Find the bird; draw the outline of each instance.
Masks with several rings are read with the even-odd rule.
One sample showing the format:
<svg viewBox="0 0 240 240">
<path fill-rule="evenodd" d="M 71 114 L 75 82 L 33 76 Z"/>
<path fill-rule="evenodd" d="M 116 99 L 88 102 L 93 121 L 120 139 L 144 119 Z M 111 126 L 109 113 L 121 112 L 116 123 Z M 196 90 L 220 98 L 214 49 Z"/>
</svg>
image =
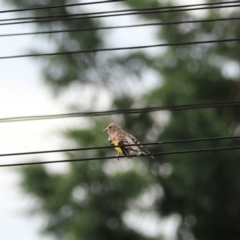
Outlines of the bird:
<svg viewBox="0 0 240 240">
<path fill-rule="evenodd" d="M 134 136 L 129 133 L 125 131 L 119 126 L 115 123 L 111 123 L 102 131 L 106 131 L 109 135 L 108 140 L 110 144 L 110 145 L 114 146 L 115 150 L 117 151 L 117 155 L 116 156 L 119 161 L 119 156 L 120 154 L 124 154 L 127 158 L 131 158 L 130 153 L 130 151 L 134 151 L 138 156 L 143 155 L 149 155 L 153 159 L 153 155 L 145 148 L 141 145 L 137 146 L 127 146 L 129 145 L 136 144 L 140 144 L 140 143 Z M 140 147 L 144 149 L 146 151 L 145 152 L 140 149 Z"/>
</svg>

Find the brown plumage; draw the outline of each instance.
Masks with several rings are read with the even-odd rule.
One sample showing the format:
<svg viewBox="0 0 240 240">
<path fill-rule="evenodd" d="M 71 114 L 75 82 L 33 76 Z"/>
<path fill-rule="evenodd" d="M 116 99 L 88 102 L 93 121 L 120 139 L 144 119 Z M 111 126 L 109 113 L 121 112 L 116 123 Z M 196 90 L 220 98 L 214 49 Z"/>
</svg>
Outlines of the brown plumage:
<svg viewBox="0 0 240 240">
<path fill-rule="evenodd" d="M 150 155 L 153 159 L 153 157 L 148 150 L 141 145 L 135 146 L 128 146 L 126 145 L 135 144 L 140 144 L 140 142 L 132 135 L 123 130 L 121 127 L 114 123 L 110 123 L 103 131 L 107 131 L 109 135 L 108 142 L 109 140 L 110 145 L 111 145 L 115 146 L 115 150 L 119 153 L 116 155 L 118 159 L 120 153 L 124 154 L 127 158 L 130 158 L 130 151 L 134 151 L 138 156 L 143 155 Z M 143 147 L 146 152 L 143 151 L 139 148 L 141 147 L 142 149 Z"/>
</svg>

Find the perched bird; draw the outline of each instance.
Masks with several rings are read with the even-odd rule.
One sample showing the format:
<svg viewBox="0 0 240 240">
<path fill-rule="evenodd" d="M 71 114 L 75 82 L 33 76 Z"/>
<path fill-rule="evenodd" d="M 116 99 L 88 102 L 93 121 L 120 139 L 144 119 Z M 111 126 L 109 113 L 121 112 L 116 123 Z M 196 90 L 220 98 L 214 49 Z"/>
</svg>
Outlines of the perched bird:
<svg viewBox="0 0 240 240">
<path fill-rule="evenodd" d="M 124 154 L 127 158 L 130 158 L 130 151 L 133 151 L 139 156 L 143 154 L 146 155 L 150 155 L 151 158 L 154 158 L 153 157 L 148 150 L 141 145 L 135 146 L 129 146 L 127 145 L 136 144 L 140 144 L 140 142 L 132 135 L 123 130 L 121 127 L 114 123 L 110 123 L 103 131 L 107 131 L 109 135 L 108 142 L 109 140 L 110 145 L 115 146 L 114 148 L 118 153 L 116 156 L 118 160 L 120 154 Z M 140 148 L 140 147 L 144 149 L 147 152 L 142 151 Z"/>
</svg>

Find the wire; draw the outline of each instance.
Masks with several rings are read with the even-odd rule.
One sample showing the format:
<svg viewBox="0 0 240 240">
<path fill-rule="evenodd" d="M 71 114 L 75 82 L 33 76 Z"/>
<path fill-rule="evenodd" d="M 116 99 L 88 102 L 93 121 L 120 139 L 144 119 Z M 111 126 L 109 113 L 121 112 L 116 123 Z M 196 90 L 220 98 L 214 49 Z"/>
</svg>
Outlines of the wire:
<svg viewBox="0 0 240 240">
<path fill-rule="evenodd" d="M 4 19 L 0 19 L 0 21 L 10 21 L 25 20 L 34 19 L 34 20 L 41 19 L 63 18 L 65 18 L 69 19 L 69 17 L 80 16 L 87 16 L 104 14 L 121 13 L 143 11 L 162 10 L 167 9 L 186 8 L 193 7 L 209 5 L 227 4 L 232 3 L 239 3 L 239 1 L 232 1 L 234 2 L 216 3 L 204 4 L 206 3 L 201 4 L 197 4 L 174 6 L 148 8 L 134 9 L 128 9 L 111 11 L 93 12 L 88 13 L 72 14 L 57 15 L 47 16 L 42 16 L 28 17 L 14 18 Z M 226 5 L 228 6 L 227 7 L 232 7 L 237 6 L 239 5 Z M 225 7 L 226 7 L 226 6 L 222 6 Z"/>
<path fill-rule="evenodd" d="M 174 140 L 168 141 L 147 143 L 133 144 L 123 145 L 126 146 L 150 146 L 159 145 L 174 144 L 189 143 L 207 141 L 214 141 L 225 140 L 236 139 L 240 139 L 240 136 L 226 136 L 224 137 L 216 137 L 206 138 L 192 139 L 178 140 Z M 46 154 L 53 153 L 65 152 L 82 151 L 96 150 L 113 148 L 115 147 L 111 146 L 104 146 L 102 147 L 90 147 L 80 148 L 64 149 L 50 150 L 40 151 L 22 152 L 14 153 L 10 153 L 0 154 L 0 157 L 19 156 L 24 155 Z"/>
<path fill-rule="evenodd" d="M 72 29 L 58 30 L 47 31 L 29 32 L 20 33 L 6 34 L 0 34 L 0 37 L 4 37 L 23 36 L 29 35 L 46 34 L 64 33 L 69 32 L 80 32 L 89 31 L 108 30 L 113 29 L 132 28 L 140 27 L 155 26 L 164 26 L 182 24 L 197 23 L 216 22 L 223 21 L 240 20 L 240 17 L 233 17 L 229 18 L 218 18 L 214 19 L 196 20 L 176 21 L 170 22 L 152 23 L 136 24 L 132 25 L 112 26 L 107 27 L 87 28 Z"/>
<path fill-rule="evenodd" d="M 154 11 L 150 11 L 149 9 L 136 9 L 132 10 L 132 9 L 112 11 L 106 12 L 87 13 L 81 14 L 76 14 L 66 15 L 65 17 L 61 18 L 56 18 L 59 16 L 55 16 L 49 17 L 50 16 L 45 17 L 35 17 L 35 19 L 37 18 L 40 20 L 23 21 L 6 23 L 1 23 L 0 26 L 7 25 L 19 24 L 34 23 L 47 22 L 64 20 L 65 21 L 72 20 L 91 19 L 95 18 L 112 17 L 124 16 L 133 15 L 143 14 L 162 13 L 176 12 L 183 11 L 189 11 L 200 10 L 211 9 L 239 7 L 240 3 L 236 5 L 214 6 L 208 7 L 194 8 L 184 9 L 180 9 L 160 10 L 164 8 L 151 8 L 154 9 L 158 9 Z M 4 19 L 1 21 L 8 21 L 26 19 L 33 19 L 31 18 L 16 18 L 14 19 Z M 99 15 L 97 14 L 115 13 L 117 12 L 128 12 L 128 13 L 111 14 L 107 15 Z M 83 17 L 72 18 L 72 16 L 81 16 Z M 89 16 L 90 15 L 98 15 L 96 16 Z M 213 3 L 216 4 L 221 4 L 219 3 Z M 170 7 L 164 7 L 167 8 L 172 8 Z M 84 16 L 84 15 L 88 15 L 88 16 Z"/>
<path fill-rule="evenodd" d="M 82 117 L 104 116 L 108 115 L 127 114 L 133 114 L 146 113 L 158 111 L 169 110 L 173 111 L 188 110 L 196 109 L 211 108 L 231 107 L 235 107 L 240 105 L 240 101 L 226 101 L 224 102 L 213 102 L 197 104 L 177 105 L 170 105 L 153 107 L 143 108 L 124 109 L 114 110 L 103 111 L 87 112 L 79 112 L 63 114 L 44 115 L 28 116 L 11 117 L 7 118 L 0 118 L 0 123 L 24 121 L 43 120 L 59 119 L 63 118 Z"/>
<path fill-rule="evenodd" d="M 16 9 L 0 11 L 0 13 L 18 12 L 23 11 L 41 10 L 43 10 L 55 8 L 59 8 L 70 7 L 83 5 L 98 4 L 105 3 L 109 3 L 125 1 L 127 0 L 114 0 L 112 1 L 101 1 L 93 2 L 81 3 L 71 4 L 59 5 L 47 6 L 37 7 L 21 9 Z M 161 7 L 164 8 L 178 8 L 183 7 L 200 6 L 208 5 L 225 4 L 234 3 L 238 3 L 238 1 L 231 1 L 227 2 L 223 2 L 207 3 L 200 4 L 182 5 L 177 6 Z"/>
<path fill-rule="evenodd" d="M 127 0 L 114 0 L 112 1 L 99 1 L 93 2 L 79 3 L 71 4 L 59 5 L 47 6 L 37 7 L 29 8 L 19 9 L 15 9 L 0 11 L 0 13 L 4 13 L 17 12 L 24 11 L 41 10 L 52 9 L 57 8 L 61 8 L 77 6 L 89 5 L 96 4 L 109 3 L 125 1 Z"/>
<path fill-rule="evenodd" d="M 157 44 L 151 45 L 133 46 L 129 47 L 109 48 L 98 49 L 86 50 L 70 51 L 66 52 L 62 52 L 42 53 L 28 54 L 18 55 L 6 56 L 0 57 L 0 60 L 3 59 L 23 58 L 28 57 L 33 57 L 48 56 L 59 55 L 74 54 L 93 53 L 111 51 L 128 50 L 143 49 L 159 47 L 176 46 L 190 45 L 197 44 L 209 44 L 214 43 L 233 42 L 240 41 L 240 38 L 234 38 L 232 39 L 225 39 L 200 41 L 186 42 L 178 43 L 180 42 L 172 43 Z"/>
<path fill-rule="evenodd" d="M 88 161 L 97 160 L 104 160 L 117 158 L 114 156 L 110 156 L 108 157 L 103 157 L 85 158 L 77 159 L 59 160 L 51 161 L 31 162 L 20 163 L 8 164 L 1 164 L 0 167 L 6 167 L 25 166 L 35 165 L 44 164 L 57 163 L 76 162 Z M 230 147 L 211 148 L 201 149 L 185 150 L 179 151 L 161 152 L 157 153 L 153 153 L 150 155 L 156 156 L 169 155 L 178 154 L 197 153 L 208 152 L 219 151 L 232 150 L 239 149 L 240 147 L 240 146 L 232 146 Z M 119 156 L 119 158 L 125 158 L 125 156 Z M 146 155 L 140 155 L 142 156 L 138 156 L 138 157 L 142 157 Z M 129 156 L 133 157 L 136 155 L 131 155 Z"/>
</svg>

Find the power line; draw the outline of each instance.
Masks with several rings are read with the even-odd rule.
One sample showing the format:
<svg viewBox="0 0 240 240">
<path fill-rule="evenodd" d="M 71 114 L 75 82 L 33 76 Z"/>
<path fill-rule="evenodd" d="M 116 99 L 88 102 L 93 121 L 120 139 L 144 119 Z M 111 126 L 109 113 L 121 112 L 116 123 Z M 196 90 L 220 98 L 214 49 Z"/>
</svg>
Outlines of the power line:
<svg viewBox="0 0 240 240">
<path fill-rule="evenodd" d="M 92 2 L 80 3 L 70 4 L 58 5 L 48 6 L 36 7 L 20 9 L 16 9 L 6 10 L 0 11 L 0 13 L 18 12 L 23 11 L 41 10 L 43 10 L 55 8 L 60 8 L 77 6 L 86 5 L 96 4 L 107 3 L 111 3 L 125 1 L 127 0 L 114 0 L 112 1 L 100 1 Z M 198 4 L 182 5 L 177 6 L 161 7 L 162 9 L 171 8 L 179 8 L 186 7 L 199 6 L 212 5 L 223 4 L 238 3 L 238 1 L 231 1 L 227 2 L 223 2 L 207 3 Z"/>
<path fill-rule="evenodd" d="M 75 162 L 90 161 L 95 160 L 99 160 L 116 159 L 116 156 L 111 156 L 107 157 L 103 157 L 85 158 L 77 159 L 59 160 L 51 161 L 31 162 L 20 163 L 8 164 L 1 164 L 0 167 L 6 167 L 25 166 L 36 165 L 45 164 L 58 163 Z M 184 150 L 179 151 L 161 152 L 157 153 L 153 153 L 150 155 L 157 156 L 167 155 L 180 154 L 199 153 L 207 152 L 220 151 L 233 150 L 240 149 L 240 146 L 233 146 L 229 147 L 211 148 L 202 149 Z M 119 158 L 125 158 L 125 156 L 119 156 Z M 140 155 L 142 156 L 137 156 L 140 157 L 147 157 L 144 155 Z M 137 155 L 130 155 L 131 157 L 135 157 Z"/>
<path fill-rule="evenodd" d="M 70 4 L 58 5 L 48 6 L 36 7 L 30 8 L 16 9 L 12 9 L 8 10 L 0 11 L 0 13 L 5 13 L 16 12 L 27 11 L 38 10 L 42 10 L 58 8 L 72 7 L 76 6 L 91 5 L 96 4 L 109 3 L 125 1 L 127 0 L 114 0 L 112 1 L 100 1 L 92 2 L 80 3 Z"/>
<path fill-rule="evenodd" d="M 162 10 L 164 8 L 153 8 L 151 9 L 156 9 L 158 10 L 151 11 L 148 9 L 139 9 L 129 10 L 131 9 L 113 11 L 103 12 L 88 13 L 80 14 L 76 14 L 66 15 L 66 16 L 61 18 L 61 17 L 54 16 L 50 17 L 49 16 L 45 17 L 34 17 L 39 19 L 40 20 L 22 21 L 13 22 L 5 23 L 1 23 L 0 26 L 7 25 L 19 24 L 34 23 L 36 23 L 58 21 L 65 20 L 63 21 L 76 20 L 91 19 L 96 18 L 115 17 L 133 15 L 145 14 L 160 13 L 178 12 L 181 11 L 188 11 L 212 9 L 226 8 L 239 7 L 240 3 L 235 5 L 214 6 L 195 8 L 178 9 Z M 21 20 L 21 18 L 13 19 L 4 19 L 1 21 L 8 21 L 17 20 L 17 19 Z M 114 14 L 117 12 L 126 12 L 124 13 Z M 106 13 L 112 13 L 108 15 L 101 15 Z M 72 18 L 74 17 L 72 16 L 82 16 L 80 17 Z M 33 19 L 31 18 L 23 18 L 26 19 Z M 221 4 L 219 3 L 213 3 L 216 4 Z M 164 7 L 167 8 L 172 8 L 170 7 Z M 90 16 L 92 15 L 97 15 L 95 16 Z M 89 15 L 87 16 L 84 15 Z"/>
<path fill-rule="evenodd" d="M 0 61 L 2 59 L 11 59 L 16 58 L 33 57 L 48 56 L 59 55 L 74 54 L 93 53 L 110 51 L 129 50 L 141 49 L 145 49 L 158 47 L 177 46 L 201 44 L 221 43 L 226 42 L 233 42 L 240 41 L 240 38 L 235 38 L 231 39 L 220 39 L 212 40 L 200 41 L 186 42 L 178 43 L 180 42 L 173 43 L 155 44 L 151 45 L 133 46 L 129 47 L 109 48 L 98 49 L 86 50 L 71 51 L 63 52 L 42 53 L 41 53 L 17 55 L 7 56 L 0 57 Z"/>
<path fill-rule="evenodd" d="M 162 22 L 150 23 L 138 24 L 130 25 L 112 26 L 104 27 L 88 28 L 70 29 L 54 30 L 48 31 L 28 32 L 20 33 L 4 34 L 0 34 L 0 37 L 4 37 L 23 36 L 29 35 L 48 34 L 62 33 L 71 32 L 80 32 L 89 31 L 108 30 L 113 29 L 132 28 L 140 27 L 155 26 L 165 26 L 182 24 L 197 23 L 217 22 L 222 21 L 231 21 L 240 20 L 240 17 L 232 17 L 228 18 L 218 18 L 214 19 L 196 20 L 177 21 L 169 22 Z"/>
<path fill-rule="evenodd" d="M 88 117 L 105 116 L 107 115 L 128 114 L 133 114 L 146 113 L 158 111 L 168 110 L 172 111 L 191 110 L 195 109 L 212 108 L 233 107 L 239 106 L 240 105 L 240 101 L 227 101 L 223 102 L 213 102 L 197 104 L 174 105 L 159 106 L 155 107 L 139 108 L 111 110 L 105 111 L 83 112 L 79 112 L 63 114 L 40 115 L 30 116 L 23 116 L 4 118 L 0 118 L 0 123 L 24 121 L 43 120 L 59 119 L 63 118 Z"/>
<path fill-rule="evenodd" d="M 47 19 L 58 18 L 56 19 L 63 18 L 67 18 L 77 16 L 83 16 L 100 15 L 105 14 L 120 13 L 133 12 L 137 12 L 157 10 L 164 10 L 168 9 L 168 10 L 181 8 L 185 8 L 202 6 L 217 5 L 226 4 L 239 3 L 239 1 L 231 1 L 233 2 L 215 3 L 210 3 L 196 4 L 186 5 L 174 6 L 160 7 L 148 8 L 144 8 L 117 10 L 112 11 L 92 12 L 88 13 L 70 14 L 46 16 L 25 17 L 15 18 L 4 19 L 0 19 L 1 23 L 3 21 L 11 21 L 24 20 L 35 19 L 33 20 L 42 19 Z M 227 7 L 232 7 L 237 6 L 239 5 L 226 5 L 228 6 Z M 226 7 L 225 5 L 221 7 Z"/>
<path fill-rule="evenodd" d="M 193 139 L 175 140 L 159 142 L 143 143 L 137 144 L 133 144 L 123 145 L 126 146 L 151 146 L 160 145 L 173 144 L 192 143 L 196 142 L 213 141 L 227 140 L 240 139 L 240 136 L 227 136 L 223 137 L 217 137 L 205 138 Z M 10 153 L 0 154 L 0 157 L 19 156 L 26 155 L 45 154 L 54 153 L 65 152 L 84 151 L 95 150 L 106 149 L 115 148 L 112 146 L 105 146 L 101 147 L 89 147 L 81 148 L 63 149 L 39 151 L 23 152 L 14 153 Z"/>
<path fill-rule="evenodd" d="M 70 17 L 81 16 L 101 15 L 104 14 L 122 13 L 131 12 L 153 11 L 155 10 L 159 11 L 160 10 L 168 10 L 182 8 L 186 8 L 193 7 L 214 5 L 234 3 L 239 3 L 239 1 L 232 1 L 234 2 L 217 3 L 207 4 L 209 3 L 185 5 L 161 7 L 147 8 L 128 9 L 109 11 L 94 12 L 86 13 L 70 14 L 54 15 L 48 16 L 44 16 L 24 17 L 12 18 L 4 19 L 0 19 L 0 22 L 7 21 L 12 21 L 27 20 L 32 19 L 36 20 L 41 19 L 48 19 L 50 20 L 54 18 L 58 19 L 61 18 L 65 18 L 69 19 Z M 239 6 L 237 5 L 229 5 L 225 6 L 220 6 L 223 7 L 230 7 Z"/>
</svg>

